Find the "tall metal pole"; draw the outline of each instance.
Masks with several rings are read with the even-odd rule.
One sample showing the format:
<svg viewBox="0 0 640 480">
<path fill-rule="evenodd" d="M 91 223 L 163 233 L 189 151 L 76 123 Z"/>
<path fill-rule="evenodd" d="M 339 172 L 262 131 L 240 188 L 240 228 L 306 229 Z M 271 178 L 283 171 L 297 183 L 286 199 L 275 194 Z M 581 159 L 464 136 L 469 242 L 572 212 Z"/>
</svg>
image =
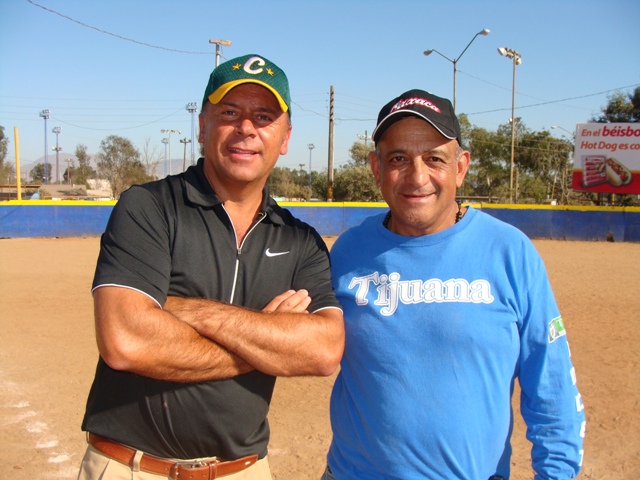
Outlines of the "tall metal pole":
<svg viewBox="0 0 640 480">
<path fill-rule="evenodd" d="M 171 146 L 170 142 L 171 134 L 174 133 L 180 134 L 183 133 L 179 130 L 167 129 L 160 129 L 161 133 L 167 133 L 168 135 L 168 142 L 169 156 L 168 160 L 169 164 L 169 175 L 173 174 L 172 173 L 171 170 Z"/>
<path fill-rule="evenodd" d="M 14 126 L 14 136 L 15 154 L 16 164 L 15 162 L 16 177 L 17 200 L 22 200 L 22 196 L 21 173 L 20 163 L 19 140 L 19 133 L 18 128 Z"/>
<path fill-rule="evenodd" d="M 191 165 L 195 165 L 195 150 L 194 152 L 195 144 L 195 113 L 197 110 L 197 103 L 191 102 L 186 105 L 186 109 L 191 115 L 191 141 L 190 139 L 191 147 Z"/>
<path fill-rule="evenodd" d="M 219 66 L 220 60 L 220 46 L 231 46 L 232 43 L 231 40 L 218 40 L 210 39 L 209 42 L 211 44 L 215 44 L 216 46 L 216 58 L 215 67 Z"/>
<path fill-rule="evenodd" d="M 39 114 L 44 120 L 44 148 L 45 156 L 44 161 L 43 184 L 47 184 L 48 171 L 47 173 L 48 167 L 48 146 L 47 137 L 48 139 L 47 121 L 50 117 L 50 113 L 48 109 L 44 109 Z"/>
<path fill-rule="evenodd" d="M 366 129 L 364 135 L 357 134 L 357 138 L 364 141 L 365 151 L 367 148 L 367 143 L 370 138 L 372 137 L 367 135 L 367 133 Z"/>
<path fill-rule="evenodd" d="M 509 202 L 513 204 L 513 191 L 514 169 L 515 143 L 515 132 L 516 126 L 515 109 L 516 87 L 516 66 L 522 63 L 521 55 L 515 50 L 505 47 L 500 47 L 498 50 L 499 54 L 511 59 L 513 64 L 513 72 L 512 79 L 513 77 L 512 90 L 512 106 L 511 129 L 511 148 L 510 171 L 510 183 Z"/>
<path fill-rule="evenodd" d="M 440 52 L 434 49 L 427 50 L 422 53 L 426 56 L 428 56 L 432 53 L 436 53 L 452 63 L 453 65 L 453 102 L 454 114 L 456 111 L 456 87 L 457 79 L 456 81 L 457 71 L 457 63 L 466 51 L 476 38 L 477 36 L 481 35 L 485 36 L 489 34 L 490 30 L 485 28 L 481 31 L 475 34 L 474 36 L 457 58 L 453 59 L 446 56 Z"/>
<path fill-rule="evenodd" d="M 514 56 L 513 63 L 513 70 L 512 93 L 512 113 L 511 120 L 512 118 L 511 127 L 511 148 L 510 171 L 510 203 L 512 203 L 513 193 L 514 169 L 515 147 L 516 119 L 515 115 L 516 89 L 516 61 Z"/>
<path fill-rule="evenodd" d="M 73 162 L 73 159 L 69 158 L 65 159 L 68 165 L 66 172 L 67 170 L 67 184 L 70 185 L 71 185 L 71 178 Z"/>
<path fill-rule="evenodd" d="M 191 140 L 185 137 L 186 138 L 180 139 L 180 143 L 183 143 L 184 145 L 183 168 L 183 172 L 184 171 L 186 170 L 186 151 L 187 143 L 191 143 Z"/>
<path fill-rule="evenodd" d="M 309 150 L 309 179 L 310 199 L 312 196 L 312 151 L 315 147 L 314 144 L 308 144 L 307 146 Z"/>
<path fill-rule="evenodd" d="M 60 152 L 61 148 L 59 145 L 59 135 L 61 132 L 61 127 L 53 127 L 52 131 L 56 136 L 56 145 L 54 149 L 56 152 L 56 183 L 58 184 L 60 183 L 59 170 L 59 150 Z"/>
<path fill-rule="evenodd" d="M 167 175 L 167 146 L 169 142 L 168 138 L 164 138 L 163 137 L 162 142 L 165 146 L 165 150 L 164 154 L 165 160 L 165 165 L 164 170 L 165 178 Z"/>
<path fill-rule="evenodd" d="M 333 181 L 334 177 L 333 173 L 334 157 L 334 96 L 334 88 L 333 84 L 330 88 L 329 119 L 329 129 L 328 152 L 328 176 L 327 195 L 327 199 L 330 203 L 333 198 Z"/>
</svg>

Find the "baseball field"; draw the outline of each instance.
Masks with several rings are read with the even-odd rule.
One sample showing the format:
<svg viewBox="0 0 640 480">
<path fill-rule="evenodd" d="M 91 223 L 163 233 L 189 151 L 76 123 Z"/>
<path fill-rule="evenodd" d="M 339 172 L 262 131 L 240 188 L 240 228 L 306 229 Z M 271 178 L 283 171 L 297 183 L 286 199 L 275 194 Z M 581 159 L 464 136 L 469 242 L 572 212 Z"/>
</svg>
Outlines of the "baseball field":
<svg viewBox="0 0 640 480">
<path fill-rule="evenodd" d="M 53 238 L 49 239 L 0 239 L 0 479 L 74 479 L 86 445 L 80 425 L 97 358 L 90 287 L 99 246 L 99 238 Z M 535 245 L 545 261 L 565 323 L 587 416 L 584 464 L 580 479 L 640 479 L 640 244 L 535 240 Z M 283 378 L 278 380 L 270 415 L 272 434 L 269 457 L 275 480 L 318 480 L 324 468 L 324 459 L 331 437 L 328 415 L 329 396 L 334 377 L 324 378 Z M 517 416 L 513 442 L 512 480 L 531 479 L 529 451 L 521 419 Z M 334 239 L 326 238 L 330 246 Z"/>
</svg>

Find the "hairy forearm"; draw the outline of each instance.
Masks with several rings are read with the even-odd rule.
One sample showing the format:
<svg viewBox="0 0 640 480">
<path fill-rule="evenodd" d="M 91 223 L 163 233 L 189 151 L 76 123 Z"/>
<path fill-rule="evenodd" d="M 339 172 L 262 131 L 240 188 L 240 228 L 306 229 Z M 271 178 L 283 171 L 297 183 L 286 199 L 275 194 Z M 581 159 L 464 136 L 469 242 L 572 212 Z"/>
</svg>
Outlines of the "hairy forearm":
<svg viewBox="0 0 640 480">
<path fill-rule="evenodd" d="M 223 346 L 263 373 L 280 376 L 317 375 L 329 375 L 337 368 L 344 348 L 344 329 L 341 312 L 337 309 L 328 309 L 316 314 L 302 313 L 300 307 L 285 304 L 288 300 L 283 300 L 279 307 L 266 308 L 262 313 L 205 299 L 182 299 L 171 297 L 165 307 L 179 318 L 191 325 L 202 335 Z"/>
<path fill-rule="evenodd" d="M 127 289 L 115 287 L 101 287 L 94 292 L 97 342 L 101 356 L 111 368 L 129 372 L 161 380 L 181 382 L 196 382 L 225 379 L 254 370 L 238 356 L 222 346 L 196 332 L 193 328 L 169 313 L 162 310 L 152 303 L 140 298 L 140 293 Z"/>
</svg>

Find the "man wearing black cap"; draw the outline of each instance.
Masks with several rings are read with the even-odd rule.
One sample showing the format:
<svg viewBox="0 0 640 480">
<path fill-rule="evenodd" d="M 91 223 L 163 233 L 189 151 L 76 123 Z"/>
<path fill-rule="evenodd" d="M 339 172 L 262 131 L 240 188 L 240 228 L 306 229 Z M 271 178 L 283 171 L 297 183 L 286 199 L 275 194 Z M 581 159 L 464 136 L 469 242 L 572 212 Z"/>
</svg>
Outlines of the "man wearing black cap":
<svg viewBox="0 0 640 480">
<path fill-rule="evenodd" d="M 277 205 L 269 196 L 264 183 L 280 155 L 286 154 L 291 130 L 289 86 L 284 72 L 272 62 L 258 55 L 247 55 L 224 62 L 212 72 L 206 89 L 200 120 L 199 142 L 203 144 L 204 156 L 184 173 L 128 189 L 116 204 L 103 237 L 93 285 L 97 342 L 100 356 L 82 427 L 88 434 L 89 445 L 80 471 L 79 479 L 186 479 L 265 480 L 271 478 L 266 457 L 269 434 L 267 415 L 276 376 L 329 375 L 336 369 L 344 346 L 343 318 L 331 285 L 328 252 L 317 232 Z"/>
<path fill-rule="evenodd" d="M 529 239 L 515 228 L 470 207 L 462 209 L 456 201 L 456 189 L 462 185 L 471 157 L 461 146 L 460 128 L 450 102 L 424 91 L 412 89 L 383 106 L 373 136 L 376 150 L 369 155 L 371 168 L 390 212 L 367 218 L 362 224 L 343 233 L 331 249 L 334 288 L 345 312 L 346 348 L 331 397 L 331 422 L 333 434 L 325 480 L 430 479 L 459 479 L 480 480 L 509 478 L 512 422 L 511 397 L 516 377 L 522 389 L 521 412 L 527 424 L 536 479 L 566 479 L 576 477 L 581 465 L 584 430 L 584 411 L 571 362 L 565 329 L 542 262 Z"/>
</svg>

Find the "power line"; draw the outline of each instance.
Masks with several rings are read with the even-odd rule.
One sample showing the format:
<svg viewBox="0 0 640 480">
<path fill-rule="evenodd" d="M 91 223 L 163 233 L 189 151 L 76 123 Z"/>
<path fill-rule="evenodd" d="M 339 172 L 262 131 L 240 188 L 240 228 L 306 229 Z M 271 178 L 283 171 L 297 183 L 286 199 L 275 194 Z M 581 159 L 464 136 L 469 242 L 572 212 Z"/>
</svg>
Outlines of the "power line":
<svg viewBox="0 0 640 480">
<path fill-rule="evenodd" d="M 579 99 L 601 95 L 608 93 L 614 92 L 620 90 L 640 86 L 640 84 L 628 85 L 630 86 L 621 87 L 596 93 L 562 99 L 556 100 L 547 101 L 529 105 L 519 106 L 518 109 L 519 110 L 526 108 L 530 108 L 545 105 L 559 103 Z M 501 111 L 511 110 L 511 107 L 507 108 L 503 108 L 471 113 L 466 114 L 467 116 L 498 112 Z"/>
<path fill-rule="evenodd" d="M 150 44 L 109 32 L 105 30 L 86 24 L 68 16 L 54 10 L 48 8 L 36 3 L 31 0 L 25 0 L 33 5 L 51 13 L 55 14 L 68 20 L 78 24 L 84 27 L 92 29 L 104 34 L 108 35 L 127 41 L 152 48 L 173 52 L 180 53 L 202 55 L 210 55 L 212 52 L 197 52 L 187 51 L 163 47 Z"/>
<path fill-rule="evenodd" d="M 158 118 L 149 122 L 128 127 L 114 128 L 111 127 L 107 128 L 93 128 L 75 124 L 61 120 L 59 117 L 54 119 L 59 123 L 60 123 L 75 127 L 80 129 L 98 131 L 119 131 L 136 129 L 156 123 L 166 119 L 184 110 L 181 108 L 170 114 L 160 118 Z"/>
</svg>

